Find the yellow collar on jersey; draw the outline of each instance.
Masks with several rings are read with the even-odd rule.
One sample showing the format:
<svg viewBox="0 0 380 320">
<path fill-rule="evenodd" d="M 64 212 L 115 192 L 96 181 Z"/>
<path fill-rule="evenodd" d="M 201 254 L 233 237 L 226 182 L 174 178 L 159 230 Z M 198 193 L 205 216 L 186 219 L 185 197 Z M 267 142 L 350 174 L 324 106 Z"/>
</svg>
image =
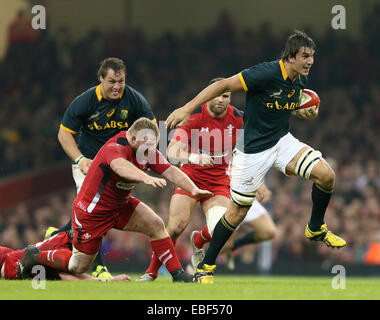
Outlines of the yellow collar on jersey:
<svg viewBox="0 0 380 320">
<path fill-rule="evenodd" d="M 282 75 L 284 80 L 286 80 L 288 77 L 288 75 L 285 68 L 283 61 L 280 58 L 279 63 L 281 70 Z"/>
<path fill-rule="evenodd" d="M 101 84 L 99 84 L 96 88 L 96 95 L 99 101 L 102 101 L 100 100 L 104 97 L 102 97 L 100 88 Z M 124 90 L 123 90 L 120 96 L 120 100 L 122 98 Z"/>
</svg>

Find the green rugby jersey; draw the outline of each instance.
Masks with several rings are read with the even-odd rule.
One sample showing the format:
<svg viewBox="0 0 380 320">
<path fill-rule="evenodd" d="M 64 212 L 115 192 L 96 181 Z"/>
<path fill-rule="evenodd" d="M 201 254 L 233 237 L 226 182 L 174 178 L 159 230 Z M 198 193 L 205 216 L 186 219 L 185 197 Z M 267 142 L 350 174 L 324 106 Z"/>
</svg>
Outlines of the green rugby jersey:
<svg viewBox="0 0 380 320">
<path fill-rule="evenodd" d="M 85 157 L 93 159 L 98 151 L 109 139 L 123 130 L 127 130 L 136 120 L 142 117 L 146 117 L 156 122 L 155 117 L 149 104 L 143 96 L 138 91 L 127 85 L 119 99 L 112 101 L 107 100 L 102 97 L 100 89 L 100 85 L 89 89 L 74 99 L 70 105 L 65 111 L 61 125 L 61 128 L 73 134 L 80 133 L 78 143 L 78 147 Z"/>
<path fill-rule="evenodd" d="M 261 63 L 244 70 L 238 74 L 243 87 L 246 92 L 246 100 L 244 112 L 244 123 L 242 128 L 244 129 L 244 135 L 240 135 L 236 145 L 239 150 L 245 153 L 258 153 L 274 146 L 278 141 L 282 137 L 289 132 L 289 118 L 292 112 L 298 105 L 300 96 L 306 84 L 307 76 L 299 76 L 293 83 L 290 79 L 287 74 L 282 60 L 275 61 Z"/>
</svg>

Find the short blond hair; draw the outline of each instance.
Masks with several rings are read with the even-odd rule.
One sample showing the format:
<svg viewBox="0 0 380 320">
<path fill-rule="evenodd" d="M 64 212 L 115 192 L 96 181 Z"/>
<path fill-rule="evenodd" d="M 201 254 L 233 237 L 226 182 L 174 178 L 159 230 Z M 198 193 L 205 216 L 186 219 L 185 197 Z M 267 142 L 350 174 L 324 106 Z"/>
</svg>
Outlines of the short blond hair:
<svg viewBox="0 0 380 320">
<path fill-rule="evenodd" d="M 145 117 L 142 117 L 135 121 L 132 125 L 128 130 L 129 133 L 136 133 L 141 130 L 145 129 L 149 129 L 153 131 L 157 138 L 158 136 L 159 138 L 159 130 L 157 125 L 151 120 Z"/>
</svg>

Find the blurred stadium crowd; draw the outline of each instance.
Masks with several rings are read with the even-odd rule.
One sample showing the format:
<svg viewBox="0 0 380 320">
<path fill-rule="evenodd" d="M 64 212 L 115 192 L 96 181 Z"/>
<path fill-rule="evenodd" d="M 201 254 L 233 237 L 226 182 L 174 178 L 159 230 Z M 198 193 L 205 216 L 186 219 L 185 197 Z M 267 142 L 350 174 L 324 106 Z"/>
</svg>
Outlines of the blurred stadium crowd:
<svg viewBox="0 0 380 320">
<path fill-rule="evenodd" d="M 68 29 L 62 28 L 54 36 L 45 31 L 29 37 L 11 37 L 7 54 L 0 64 L 0 146 L 0 178 L 40 169 L 56 163 L 69 162 L 57 140 L 57 131 L 65 109 L 76 95 L 97 84 L 96 73 L 99 61 L 105 57 L 114 56 L 124 59 L 127 67 L 127 82 L 144 94 L 159 120 L 165 120 L 170 111 L 190 99 L 214 77 L 232 75 L 245 68 L 262 61 L 270 61 L 279 57 L 287 32 L 282 36 L 273 34 L 269 25 L 263 25 L 259 30 L 238 30 L 225 14 L 217 24 L 200 35 L 189 30 L 184 36 L 167 33 L 150 40 L 140 30 L 106 33 L 96 29 L 83 39 L 73 41 Z M 296 178 L 286 177 L 272 170 L 267 182 L 273 193 L 270 209 L 278 228 L 278 235 L 272 243 L 272 260 L 282 259 L 331 261 L 342 263 L 380 263 L 380 257 L 369 257 L 368 250 L 371 243 L 380 243 L 380 145 L 379 141 L 380 101 L 379 69 L 380 43 L 375 40 L 379 31 L 380 22 L 375 17 L 366 19 L 373 24 L 363 25 L 363 37 L 356 41 L 342 33 L 330 31 L 319 38 L 310 33 L 318 47 L 308 86 L 319 93 L 321 99 L 320 116 L 315 122 L 295 118 L 291 120 L 292 131 L 299 139 L 320 150 L 336 171 L 337 177 L 335 191 L 326 215 L 327 226 L 348 241 L 348 246 L 338 251 L 331 250 L 322 245 L 308 242 L 304 236 L 304 229 L 310 215 L 311 205 L 310 195 L 311 183 Z M 33 205 L 21 204 L 4 214 L 0 214 L 0 244 L 14 248 L 20 248 L 40 240 L 49 225 L 62 226 L 67 222 L 75 194 L 74 181 L 71 189 L 39 201 Z M 150 253 L 149 242 L 138 236 L 111 230 L 104 242 L 106 260 L 148 261 Z M 163 218 L 167 218 L 171 189 L 160 191 L 145 189 L 144 198 Z M 204 220 L 200 213 L 194 213 L 192 224 L 177 243 L 179 257 L 184 261 L 189 261 L 191 253 L 189 238 L 190 231 L 201 226 Z M 238 250 L 237 256 L 243 263 L 253 263 L 258 245 L 252 245 Z M 244 104 L 242 97 L 232 97 L 233 104 L 241 108 Z"/>
</svg>

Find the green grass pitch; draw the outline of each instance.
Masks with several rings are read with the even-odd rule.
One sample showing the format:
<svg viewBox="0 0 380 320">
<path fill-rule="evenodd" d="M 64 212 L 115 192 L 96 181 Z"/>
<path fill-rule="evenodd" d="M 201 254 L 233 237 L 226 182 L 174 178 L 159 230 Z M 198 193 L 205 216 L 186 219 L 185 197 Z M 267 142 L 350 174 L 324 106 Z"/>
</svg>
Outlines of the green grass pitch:
<svg viewBox="0 0 380 320">
<path fill-rule="evenodd" d="M 380 278 L 370 278 L 346 277 L 344 289 L 333 289 L 332 284 L 333 277 L 298 277 L 276 276 L 216 275 L 214 285 L 204 285 L 193 283 L 172 283 L 171 278 L 166 276 L 159 277 L 156 281 L 147 283 L 135 282 L 138 274 L 131 274 L 132 281 L 123 283 L 117 282 L 102 283 L 98 282 L 81 282 L 47 281 L 45 289 L 34 289 L 31 280 L 0 280 L 0 300 L 120 300 L 245 300 L 380 300 Z"/>
</svg>

